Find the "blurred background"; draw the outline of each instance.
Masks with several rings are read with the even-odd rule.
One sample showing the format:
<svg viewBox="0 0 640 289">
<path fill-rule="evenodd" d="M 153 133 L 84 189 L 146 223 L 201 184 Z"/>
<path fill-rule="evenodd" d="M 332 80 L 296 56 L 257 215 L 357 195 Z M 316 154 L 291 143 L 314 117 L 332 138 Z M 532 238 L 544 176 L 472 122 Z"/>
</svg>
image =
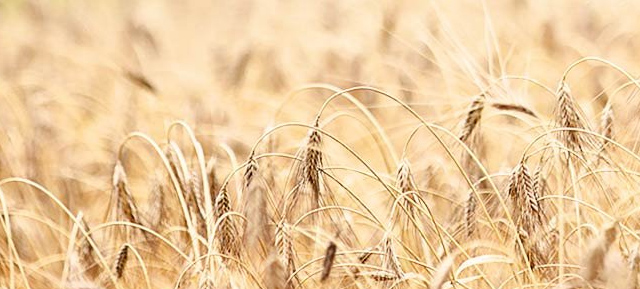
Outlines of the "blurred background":
<svg viewBox="0 0 640 289">
<path fill-rule="evenodd" d="M 483 1 L 368 1 L 364 0 L 322 1 L 268 0 L 253 1 L 69 0 L 1 0 L 0 11 L 0 177 L 19 176 L 34 179 L 73 202 L 81 192 L 85 197 L 107 196 L 117 148 L 129 132 L 141 131 L 162 142 L 169 123 L 182 119 L 192 127 L 207 150 L 216 142 L 227 143 L 241 158 L 267 126 L 289 121 L 310 123 L 321 104 L 332 92 L 326 89 L 297 90 L 307 85 L 320 83 L 340 88 L 366 85 L 382 89 L 407 102 L 425 118 L 448 129 L 455 129 L 474 95 L 489 89 L 492 98 L 501 102 L 522 104 L 535 110 L 544 120 L 553 117 L 554 96 L 543 88 L 523 80 L 504 78 L 509 75 L 533 79 L 554 91 L 565 69 L 573 62 L 585 56 L 600 56 L 630 71 L 639 71 L 639 1 L 537 1 L 515 0 Z M 568 74 L 573 91 L 586 114 L 598 114 L 610 93 L 627 81 L 619 71 L 588 62 Z M 354 94 L 373 111 L 400 149 L 413 127 L 393 103 L 368 92 Z M 613 103 L 620 121 L 632 120 L 637 101 L 622 99 Z M 333 126 L 332 131 L 349 141 L 367 134 L 355 135 L 346 127 Z M 293 152 L 305 132 L 282 141 Z M 351 106 L 339 101 L 333 106 L 349 110 Z M 633 95 L 633 88 L 620 90 L 620 95 Z M 637 125 L 623 133 L 633 134 Z"/>
</svg>

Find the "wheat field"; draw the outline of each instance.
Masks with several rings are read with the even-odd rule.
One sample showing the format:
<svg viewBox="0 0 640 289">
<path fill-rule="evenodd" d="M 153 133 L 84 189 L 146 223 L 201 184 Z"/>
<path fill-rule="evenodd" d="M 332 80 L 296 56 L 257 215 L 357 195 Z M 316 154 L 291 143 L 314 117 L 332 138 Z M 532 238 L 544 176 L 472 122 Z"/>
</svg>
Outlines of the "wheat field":
<svg viewBox="0 0 640 289">
<path fill-rule="evenodd" d="M 637 289 L 640 260 L 640 97 L 640 22 L 638 1 L 464 0 L 447 1 L 295 0 L 0 0 L 0 289 L 187 288 L 210 289 L 398 288 L 467 289 L 558 288 Z"/>
</svg>

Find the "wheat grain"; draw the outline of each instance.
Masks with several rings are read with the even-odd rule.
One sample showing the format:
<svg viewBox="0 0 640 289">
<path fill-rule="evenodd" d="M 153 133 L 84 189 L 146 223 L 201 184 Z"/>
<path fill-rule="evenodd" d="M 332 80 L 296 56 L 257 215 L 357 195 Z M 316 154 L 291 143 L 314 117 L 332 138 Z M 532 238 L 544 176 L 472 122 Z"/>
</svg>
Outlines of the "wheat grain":
<svg viewBox="0 0 640 289">
<path fill-rule="evenodd" d="M 335 258 L 337 247 L 335 243 L 331 241 L 328 246 L 326 250 L 324 259 L 323 264 L 323 268 L 320 280 L 323 282 L 327 280 L 331 272 Z"/>
<path fill-rule="evenodd" d="M 114 269 L 116 276 L 118 279 L 122 277 L 124 273 L 128 259 L 128 251 L 129 249 L 128 244 L 123 244 L 125 245 L 122 245 L 117 255 L 117 257 L 115 262 Z"/>
<path fill-rule="evenodd" d="M 514 111 L 526 114 L 536 118 L 538 118 L 538 116 L 530 109 L 522 105 L 516 104 L 493 103 L 492 103 L 491 106 L 497 109 L 501 110 Z"/>
<path fill-rule="evenodd" d="M 467 236 L 471 236 L 474 233 L 476 224 L 476 214 L 477 200 L 473 191 L 472 190 L 469 194 L 466 204 L 465 211 L 465 224 L 466 228 Z"/>
<path fill-rule="evenodd" d="M 266 243 L 267 241 L 268 232 L 266 227 L 267 215 L 267 207 L 265 195 L 266 193 L 259 177 L 259 169 L 258 164 L 251 156 L 244 174 L 243 198 L 245 199 L 244 204 L 244 214 L 247 218 L 247 222 L 245 226 L 244 238 L 246 247 L 250 248 L 255 246 L 257 242 L 261 240 Z"/>
<path fill-rule="evenodd" d="M 459 137 L 462 142 L 466 142 L 479 124 L 484 106 L 485 97 L 484 94 L 474 98 L 474 99 L 470 107 L 466 117 L 463 124 L 462 132 Z"/>
<path fill-rule="evenodd" d="M 589 138 L 583 136 L 582 132 L 575 130 L 582 130 L 586 129 L 585 125 L 579 113 L 577 105 L 572 95 L 568 83 L 562 80 L 556 93 L 558 98 L 556 117 L 556 122 L 559 127 L 569 129 L 560 131 L 560 139 L 563 145 L 568 149 L 581 154 L 584 152 L 584 144 L 590 144 Z"/>
<path fill-rule="evenodd" d="M 94 265 L 95 261 L 93 257 L 93 248 L 90 243 L 88 239 L 92 237 L 90 233 L 90 229 L 88 225 L 84 219 L 82 214 L 78 220 L 85 231 L 88 232 L 88 236 L 85 238 L 83 234 L 80 235 L 82 240 L 80 244 L 80 251 L 79 249 L 80 261 L 83 266 L 88 268 Z"/>
<path fill-rule="evenodd" d="M 223 218 L 219 223 L 218 232 L 215 234 L 218 240 L 218 248 L 221 253 L 234 257 L 238 257 L 240 249 L 237 239 L 237 234 L 235 225 L 231 218 L 227 215 L 231 210 L 230 202 L 226 186 L 224 186 L 218 194 L 215 205 L 215 216 L 217 221 Z"/>
<path fill-rule="evenodd" d="M 312 195 L 312 209 L 318 208 L 320 206 L 321 184 L 321 175 L 320 170 L 323 164 L 322 143 L 322 138 L 319 132 L 315 129 L 310 132 L 303 157 L 301 176 L 301 181 L 302 187 L 310 186 Z"/>
<path fill-rule="evenodd" d="M 216 170 L 217 161 L 216 158 L 211 157 L 207 163 L 206 169 L 207 171 L 208 183 L 210 187 L 211 200 L 213 201 L 212 207 L 215 207 L 215 200 L 217 199 L 217 195 L 221 188 L 221 185 L 217 177 Z"/>
<path fill-rule="evenodd" d="M 630 289 L 636 289 L 640 287 L 638 280 L 638 275 L 640 267 L 640 243 L 633 251 L 630 255 L 629 258 L 630 271 L 629 274 L 630 274 L 628 282 L 630 285 L 627 287 Z"/>
<path fill-rule="evenodd" d="M 275 245 L 280 262 L 285 269 L 285 275 L 287 280 L 296 269 L 294 261 L 293 240 L 288 228 L 283 219 L 276 225 L 275 240 Z M 290 282 L 286 284 L 287 288 L 291 287 L 292 285 Z"/>
<path fill-rule="evenodd" d="M 200 277 L 198 283 L 198 288 L 201 289 L 214 289 L 216 288 L 214 280 L 211 275 L 211 274 L 208 270 L 204 270 L 200 275 Z"/>
<path fill-rule="evenodd" d="M 114 168 L 113 180 L 114 196 L 116 204 L 115 207 L 115 216 L 119 221 L 122 215 L 126 221 L 140 225 L 137 206 L 128 188 L 126 174 L 120 161 L 118 161 Z"/>
<path fill-rule="evenodd" d="M 165 199 L 163 186 L 161 182 L 157 179 L 153 181 L 151 192 L 149 211 L 149 227 L 152 229 L 157 231 L 165 218 L 165 212 L 164 207 Z"/>
<path fill-rule="evenodd" d="M 383 247 L 384 255 L 383 267 L 389 270 L 395 274 L 399 278 L 403 278 L 404 272 L 402 268 L 399 260 L 393 248 L 393 241 L 390 236 L 384 239 Z"/>
<path fill-rule="evenodd" d="M 403 159 L 398 166 L 398 170 L 396 174 L 396 188 L 403 194 L 401 204 L 407 211 L 406 214 L 402 214 L 402 209 L 398 209 L 398 214 L 396 218 L 400 221 L 402 225 L 406 227 L 409 221 L 408 218 L 415 217 L 417 209 L 415 207 L 419 200 L 418 199 L 416 194 L 417 190 L 414 178 L 411 169 L 409 161 L 407 159 Z"/>
<path fill-rule="evenodd" d="M 609 139 L 613 139 L 614 135 L 614 129 L 613 125 L 614 117 L 614 113 L 612 107 L 610 103 L 607 103 L 602 112 L 601 118 L 600 133 L 604 136 Z M 604 139 L 602 145 L 603 149 L 604 147 L 609 141 L 610 140 Z"/>
<path fill-rule="evenodd" d="M 398 280 L 400 277 L 397 276 L 397 275 L 390 272 L 384 271 L 373 271 L 371 272 L 363 272 L 358 275 L 361 276 L 365 276 L 369 277 L 374 280 L 380 282 L 385 282 Z"/>
<path fill-rule="evenodd" d="M 198 173 L 196 171 L 192 171 L 189 178 L 189 191 L 191 195 L 188 199 L 193 204 L 191 205 L 198 214 L 199 220 L 204 220 L 206 214 L 204 202 L 204 197 L 201 186 L 202 181 L 199 177 Z"/>
</svg>

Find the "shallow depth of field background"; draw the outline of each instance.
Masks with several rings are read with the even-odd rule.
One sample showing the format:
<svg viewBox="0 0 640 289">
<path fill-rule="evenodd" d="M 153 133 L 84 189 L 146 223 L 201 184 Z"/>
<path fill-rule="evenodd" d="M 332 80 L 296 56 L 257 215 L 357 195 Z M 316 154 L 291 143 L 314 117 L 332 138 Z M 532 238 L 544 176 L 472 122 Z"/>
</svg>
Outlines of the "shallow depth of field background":
<svg viewBox="0 0 640 289">
<path fill-rule="evenodd" d="M 2 176 L 26 176 L 54 186 L 65 180 L 74 180 L 79 190 L 100 198 L 104 193 L 118 143 L 131 131 L 141 131 L 156 137 L 163 136 L 168 122 L 185 119 L 206 142 L 223 141 L 246 149 L 268 125 L 288 121 L 310 122 L 318 108 L 332 92 L 319 90 L 306 92 L 284 104 L 288 92 L 308 84 L 324 83 L 343 88 L 367 84 L 384 90 L 408 102 L 431 121 L 455 130 L 472 98 L 496 82 L 499 88 L 491 96 L 504 101 L 525 104 L 551 119 L 555 97 L 535 86 L 519 80 L 499 80 L 503 75 L 526 76 L 555 89 L 566 66 L 585 56 L 599 56 L 621 66 L 632 73 L 638 71 L 639 21 L 631 15 L 640 5 L 632 1 L 562 1 L 451 1 L 447 4 L 436 1 L 172 1 L 2 1 L 0 22 L 2 117 Z M 595 96 L 613 91 L 626 81 L 617 71 L 586 63 L 569 75 L 573 91 L 584 110 L 596 115 L 605 101 Z M 390 101 L 364 93 L 360 98 L 378 114 L 399 144 L 403 143 L 416 122 L 393 109 Z M 619 133 L 630 134 L 637 128 L 632 118 L 635 106 L 621 101 L 617 119 L 628 126 Z M 152 94 L 126 77 L 128 73 L 144 76 L 156 89 Z M 358 124 L 352 124 L 346 130 L 351 138 L 357 138 Z M 506 128 L 488 123 L 490 132 L 498 132 Z M 623 100 L 634 88 L 630 88 L 616 96 Z M 499 165 L 512 166 L 507 160 L 500 159 Z M 505 133 L 524 133 L 524 129 Z"/>
<path fill-rule="evenodd" d="M 601 113 L 608 100 L 615 113 L 613 138 L 628 150 L 611 152 L 612 168 L 626 171 L 624 176 L 602 173 L 597 181 L 586 175 L 580 194 L 567 193 L 574 189 L 551 175 L 556 193 L 577 196 L 598 210 L 582 209 L 583 216 L 566 224 L 566 264 L 579 264 L 582 253 L 603 226 L 617 218 L 624 226 L 620 250 L 625 257 L 635 245 L 640 224 L 634 213 L 640 183 L 636 175 L 639 165 L 631 155 L 638 154 L 638 87 L 626 84 L 640 72 L 640 1 L 412 1 L 327 1 L 263 0 L 259 1 L 61 0 L 45 1 L 1 0 L 0 5 L 0 178 L 19 177 L 35 181 L 50 190 L 74 214 L 81 210 L 90 226 L 105 223 L 112 189 L 112 176 L 121 142 L 132 132 L 140 131 L 163 145 L 169 137 L 183 148 L 190 164 L 197 163 L 185 133 L 178 128 L 168 137 L 166 131 L 173 121 L 182 120 L 191 127 L 203 147 L 206 158 L 216 157 L 220 182 L 238 163 L 244 162 L 257 139 L 270 127 L 289 122 L 311 124 L 324 101 L 336 90 L 369 85 L 401 99 L 427 121 L 457 136 L 474 96 L 486 92 L 492 102 L 521 105 L 535 112 L 537 117 L 485 107 L 481 121 L 483 144 L 482 162 L 502 192 L 526 147 L 554 123 L 557 98 L 555 92 L 567 67 L 583 57 L 597 57 L 615 65 L 625 72 L 598 61 L 586 61 L 571 69 L 566 80 L 590 128 L 598 132 Z M 425 128 L 418 131 L 403 153 L 406 141 L 421 123 L 395 102 L 368 90 L 353 93 L 375 116 L 393 143 L 393 156 L 377 147 L 364 117 L 352 104 L 342 98 L 332 101 L 322 116 L 323 128 L 355 151 L 392 186 L 401 156 L 409 160 L 416 180 L 443 226 L 453 222 L 463 209 L 470 188 L 444 149 Z M 34 270 L 34 288 L 45 288 L 42 280 L 60 279 L 69 239 L 51 226 L 69 232 L 72 224 L 44 195 L 21 183 L 1 184 L 7 209 L 25 212 L 13 222 L 21 231 L 15 235 L 22 260 Z M 323 150 L 332 173 L 363 199 L 367 207 L 386 221 L 390 201 L 379 185 L 343 167 L 366 171 L 361 162 L 329 138 L 325 138 Z M 161 175 L 164 168 L 147 144 L 132 139 L 123 150 L 122 161 L 126 168 L 130 187 L 141 212 L 146 211 L 151 176 Z M 148 251 L 154 288 L 171 288 L 185 264 L 168 262 L 175 256 L 168 253 L 161 263 Z M 493 235 L 485 241 L 504 248 L 504 255 L 514 260 L 512 265 L 483 264 L 489 275 L 500 269 L 492 284 L 512 289 L 520 285 L 506 281 L 519 267 L 511 242 L 500 243 Z M 295 155 L 309 129 L 291 126 L 277 132 L 277 152 Z M 363 235 L 362 249 L 376 244 L 384 232 L 378 232 L 356 216 L 355 230 Z M 274 174 L 284 192 L 291 169 L 291 162 L 279 159 Z M 144 284 L 132 256 L 130 282 L 121 283 L 122 288 L 142 288 Z M 456 158 L 464 154 L 458 142 L 442 130 L 436 130 Z M 300 253 L 300 264 L 324 254 L 325 238 L 312 250 Z M 240 206 L 241 174 L 229 185 L 233 202 Z M 110 265 L 120 245 L 102 240 Z M 558 163 L 547 167 L 548 174 L 561 177 L 565 169 Z M 339 199 L 346 198 L 339 185 L 327 182 Z M 36 222 L 25 216 L 49 218 L 56 226 Z M 322 285 L 315 276 L 302 288 L 316 288 Z M 354 287 L 385 286 L 368 281 Z M 529 153 L 546 145 L 537 140 Z M 198 278 L 183 286 L 198 287 Z M 428 281 L 432 275 L 414 270 Z M 408 282 L 417 289 L 426 284 Z M 481 281 L 472 286 L 491 287 Z M 347 200 L 345 206 L 361 209 Z M 331 273 L 346 275 L 347 269 Z M 546 280 L 552 288 L 559 282 Z"/>
</svg>

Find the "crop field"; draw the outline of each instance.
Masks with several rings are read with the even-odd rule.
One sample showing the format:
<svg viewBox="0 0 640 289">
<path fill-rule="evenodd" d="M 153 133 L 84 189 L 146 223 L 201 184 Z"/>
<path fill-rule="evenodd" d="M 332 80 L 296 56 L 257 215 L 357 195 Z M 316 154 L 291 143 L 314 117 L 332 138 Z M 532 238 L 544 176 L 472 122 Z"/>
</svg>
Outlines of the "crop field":
<svg viewBox="0 0 640 289">
<path fill-rule="evenodd" d="M 0 289 L 130 289 L 210 289 L 415 288 L 448 289 L 583 288 L 640 289 L 640 1 L 464 0 L 341 0 L 0 0 Z"/>
</svg>

